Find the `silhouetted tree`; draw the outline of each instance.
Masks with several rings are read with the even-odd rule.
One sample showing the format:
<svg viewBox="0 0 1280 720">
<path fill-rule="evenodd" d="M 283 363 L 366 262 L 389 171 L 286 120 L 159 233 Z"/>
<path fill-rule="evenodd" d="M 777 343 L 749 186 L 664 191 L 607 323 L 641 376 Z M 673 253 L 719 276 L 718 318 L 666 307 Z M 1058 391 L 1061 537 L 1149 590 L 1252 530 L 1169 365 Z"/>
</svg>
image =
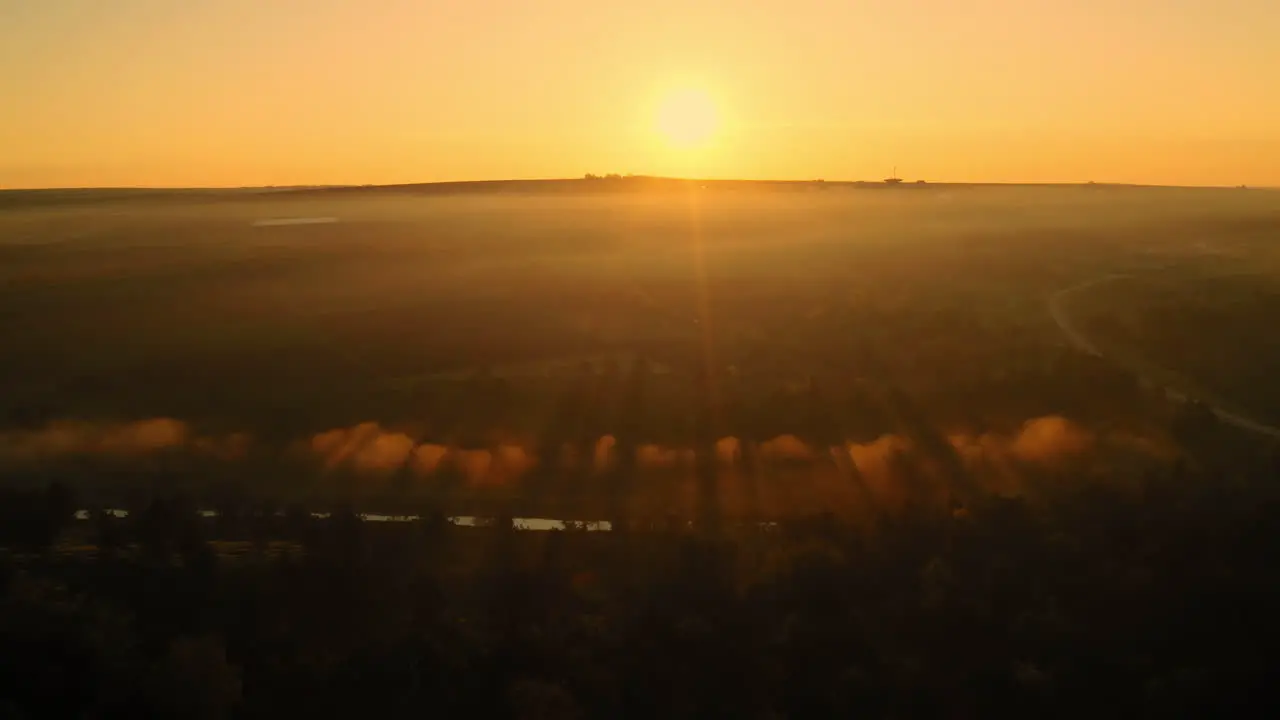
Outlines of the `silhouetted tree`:
<svg viewBox="0 0 1280 720">
<path fill-rule="evenodd" d="M 0 544 L 17 546 L 29 551 L 42 551 L 49 548 L 74 518 L 75 508 L 74 496 L 67 486 L 55 481 L 43 491 L 25 490 L 0 490 Z"/>
</svg>

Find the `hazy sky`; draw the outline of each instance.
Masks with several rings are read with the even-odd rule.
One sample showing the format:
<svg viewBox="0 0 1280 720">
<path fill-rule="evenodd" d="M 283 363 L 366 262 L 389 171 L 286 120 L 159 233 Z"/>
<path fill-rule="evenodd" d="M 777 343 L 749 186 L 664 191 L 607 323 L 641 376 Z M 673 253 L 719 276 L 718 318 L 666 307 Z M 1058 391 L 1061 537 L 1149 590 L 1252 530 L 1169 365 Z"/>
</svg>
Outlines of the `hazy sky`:
<svg viewBox="0 0 1280 720">
<path fill-rule="evenodd" d="M 453 179 L 556 177 L 609 172 L 760 178 L 879 179 L 896 167 L 905 178 L 960 181 L 1085 181 L 1280 185 L 1280 0 L 295 0 L 0 0 L 0 186 L 217 185 L 408 182 Z M 692 87 L 708 94 L 719 109 L 720 127 L 709 146 L 673 149 L 653 127 L 663 96 Z"/>
</svg>

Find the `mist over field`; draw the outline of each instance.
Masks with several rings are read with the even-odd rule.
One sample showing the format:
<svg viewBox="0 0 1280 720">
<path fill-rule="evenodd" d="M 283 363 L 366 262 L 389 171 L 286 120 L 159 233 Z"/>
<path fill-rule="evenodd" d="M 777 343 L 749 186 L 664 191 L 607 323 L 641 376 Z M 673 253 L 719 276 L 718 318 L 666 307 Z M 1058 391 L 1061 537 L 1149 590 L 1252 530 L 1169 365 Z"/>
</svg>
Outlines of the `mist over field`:
<svg viewBox="0 0 1280 720">
<path fill-rule="evenodd" d="M 1280 465 L 1280 348 L 1269 329 L 1280 315 L 1280 191 L 1089 186 L 1021 187 L 726 183 L 615 178 L 514 184 L 150 194 L 75 192 L 0 200 L 0 654 L 0 717 L 8 696 L 42 712 L 66 707 L 169 708 L 173 717 L 421 715 L 422 711 L 491 717 L 1079 717 L 1105 705 L 1163 717 L 1162 708 L 1220 708 L 1265 695 L 1272 663 Z"/>
<path fill-rule="evenodd" d="M 694 512 L 680 485 L 699 475 L 700 454 L 733 479 L 732 467 L 826 466 L 886 493 L 910 474 L 941 479 L 955 467 L 1006 493 L 1027 493 L 1032 477 L 1072 463 L 1079 467 L 1168 462 L 1170 404 L 1152 379 L 1124 375 L 1133 369 L 1079 353 L 1049 311 L 1053 293 L 1112 272 L 1178 279 L 1190 267 L 1274 289 L 1280 253 L 1269 239 L 1280 221 L 1280 193 L 1262 191 L 1086 186 L 941 186 L 891 190 L 809 184 L 705 187 L 696 183 L 602 191 L 599 182 L 555 191 L 436 194 L 384 188 L 227 195 L 85 197 L 8 205 L 0 214 L 0 329 L 7 348 L 0 361 L 0 471 L 17 477 L 75 461 L 84 467 L 212 465 L 202 482 L 246 474 L 244 463 L 289 468 L 252 482 L 256 490 L 315 498 L 376 487 L 383 499 L 431 492 L 456 471 L 467 488 L 527 495 L 553 467 L 585 478 L 542 494 L 607 493 L 588 479 L 626 472 L 663 476 L 630 488 L 649 510 Z M 767 492 L 754 501 L 778 510 L 807 504 Z M 830 495 L 813 491 L 810 505 L 830 507 Z"/>
</svg>

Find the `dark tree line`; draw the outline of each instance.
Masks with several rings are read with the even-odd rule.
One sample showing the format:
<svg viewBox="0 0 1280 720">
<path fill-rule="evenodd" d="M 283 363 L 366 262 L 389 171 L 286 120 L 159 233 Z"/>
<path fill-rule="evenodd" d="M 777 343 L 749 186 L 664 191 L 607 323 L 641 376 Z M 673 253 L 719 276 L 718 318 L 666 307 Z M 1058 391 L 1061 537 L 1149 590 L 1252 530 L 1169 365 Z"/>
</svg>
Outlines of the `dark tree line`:
<svg viewBox="0 0 1280 720">
<path fill-rule="evenodd" d="M 1280 549 L 1280 454 L 1230 483 L 1202 462 L 1147 476 L 1133 489 L 1086 481 L 1047 502 L 978 495 L 962 507 L 915 503 L 852 523 L 829 514 L 795 519 L 773 528 L 628 528 L 613 532 L 516 532 L 508 516 L 483 528 L 456 527 L 438 514 L 403 524 L 362 523 L 349 511 L 318 519 L 299 509 L 228 501 L 217 518 L 203 517 L 181 496 L 153 496 L 125 519 L 103 514 L 73 521 L 74 498 L 62 487 L 4 495 L 0 596 L 0 712 L 5 717 L 397 717 L 477 715 L 487 717 L 1077 717 L 1090 713 L 1156 716 L 1236 716 L 1276 710 L 1274 656 L 1280 649 L 1280 587 L 1274 560 Z"/>
</svg>

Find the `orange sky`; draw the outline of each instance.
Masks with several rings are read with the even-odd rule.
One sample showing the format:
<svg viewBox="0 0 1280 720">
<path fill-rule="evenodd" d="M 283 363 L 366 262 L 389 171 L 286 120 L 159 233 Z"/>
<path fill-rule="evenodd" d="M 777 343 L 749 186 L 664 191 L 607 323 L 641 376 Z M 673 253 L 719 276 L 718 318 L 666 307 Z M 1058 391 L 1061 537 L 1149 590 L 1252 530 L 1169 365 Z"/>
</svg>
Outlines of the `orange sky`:
<svg viewBox="0 0 1280 720">
<path fill-rule="evenodd" d="M 1076 181 L 1280 185 L 1280 3 L 1275 0 L 652 0 L 640 3 L 573 0 L 0 0 L 0 187 L 358 183 L 571 176 L 609 172 L 755 178 L 879 179 L 897 166 L 904 177 L 945 181 Z M 694 87 L 714 98 L 722 121 L 710 144 L 690 150 L 673 148 L 654 130 L 653 116 L 664 95 Z"/>
</svg>

